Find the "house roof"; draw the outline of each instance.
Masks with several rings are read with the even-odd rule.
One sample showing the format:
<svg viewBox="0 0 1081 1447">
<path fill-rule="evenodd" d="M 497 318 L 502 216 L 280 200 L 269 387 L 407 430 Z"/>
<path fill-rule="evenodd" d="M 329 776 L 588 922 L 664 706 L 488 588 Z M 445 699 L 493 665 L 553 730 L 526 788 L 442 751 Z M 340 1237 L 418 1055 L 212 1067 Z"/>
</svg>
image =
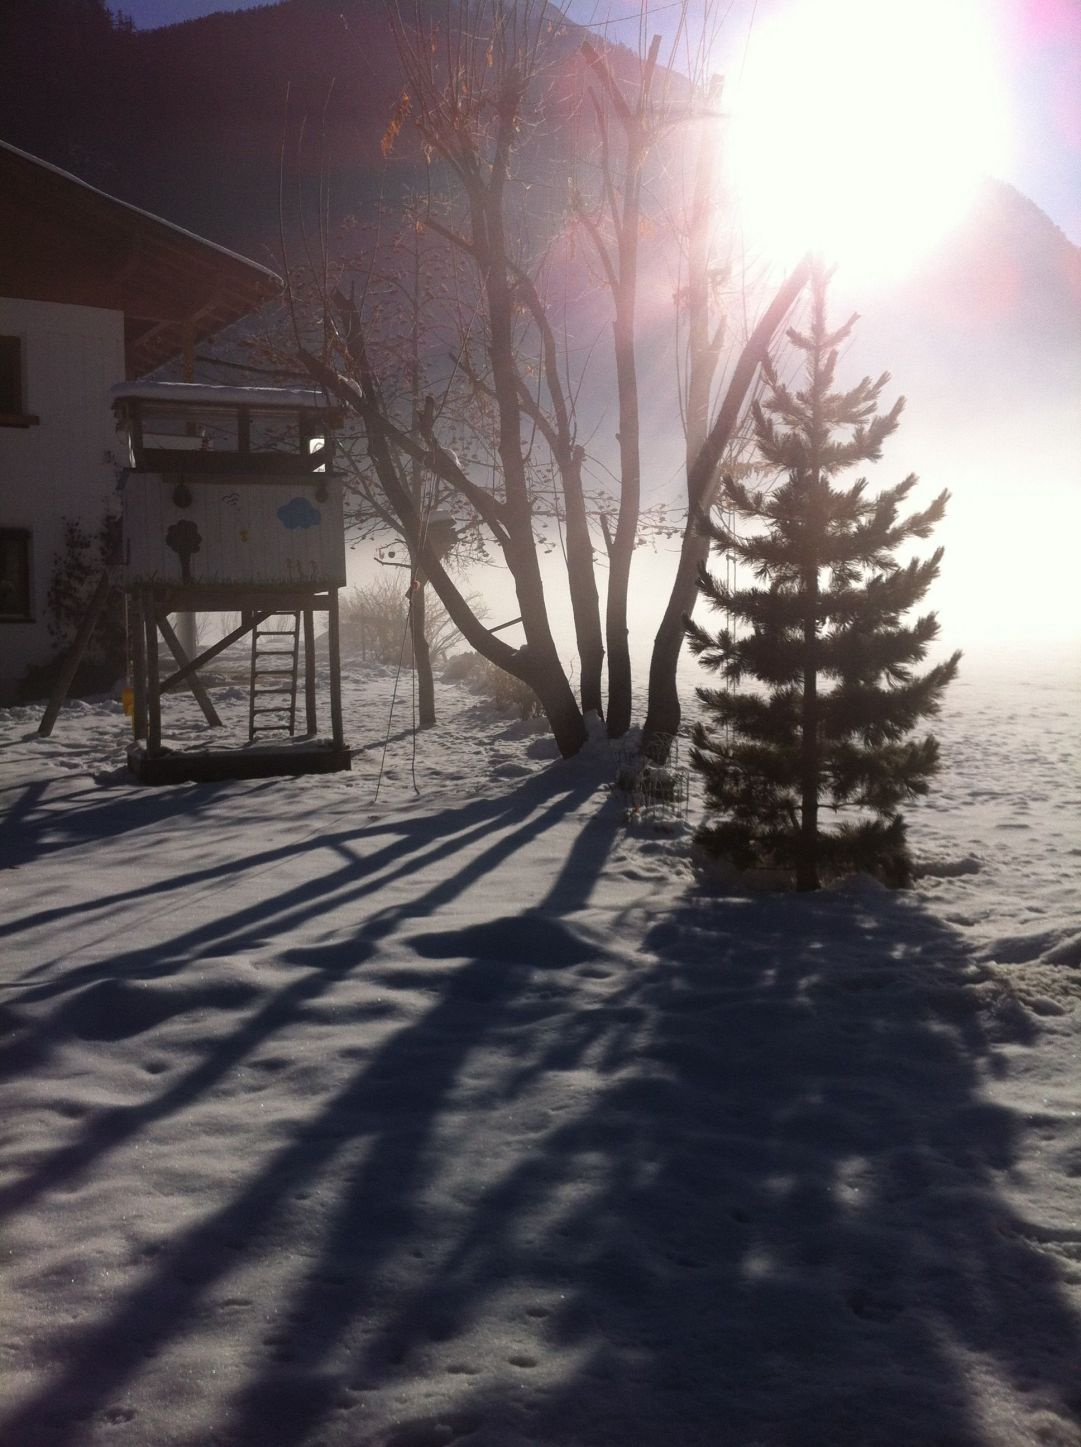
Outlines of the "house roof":
<svg viewBox="0 0 1081 1447">
<path fill-rule="evenodd" d="M 128 375 L 141 376 L 182 351 L 187 327 L 194 344 L 239 320 L 282 291 L 282 280 L 271 270 L 97 189 L 50 164 L 0 140 L 0 290 L 9 297 L 114 309 L 124 312 Z"/>
</svg>

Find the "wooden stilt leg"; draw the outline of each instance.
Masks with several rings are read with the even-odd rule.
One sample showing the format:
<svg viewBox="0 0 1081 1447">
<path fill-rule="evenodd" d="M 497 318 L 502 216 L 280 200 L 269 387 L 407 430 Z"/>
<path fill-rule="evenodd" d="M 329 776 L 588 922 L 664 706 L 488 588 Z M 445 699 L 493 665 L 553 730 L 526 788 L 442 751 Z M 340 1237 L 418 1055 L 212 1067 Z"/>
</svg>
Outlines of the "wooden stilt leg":
<svg viewBox="0 0 1081 1447">
<path fill-rule="evenodd" d="M 129 600 L 129 624 L 132 652 L 133 698 L 133 733 L 136 741 L 145 741 L 147 737 L 147 691 L 144 602 L 141 594 L 135 593 Z"/>
<path fill-rule="evenodd" d="M 222 722 L 214 707 L 205 687 L 197 674 L 193 672 L 185 680 L 211 727 L 222 727 Z M 168 646 L 179 668 L 183 668 L 191 662 L 189 656 L 168 620 L 163 614 L 158 620 L 158 627 Z"/>
<path fill-rule="evenodd" d="M 153 602 L 148 597 L 144 607 L 148 715 L 147 754 L 149 758 L 161 753 L 161 699 L 157 637 L 157 624 Z"/>
<path fill-rule="evenodd" d="M 314 613 L 310 607 L 303 610 L 303 625 L 305 684 L 306 730 L 307 737 L 314 737 L 317 732 L 315 647 L 314 632 Z"/>
<path fill-rule="evenodd" d="M 340 749 L 344 747 L 341 692 L 341 672 L 338 597 L 337 588 L 331 587 L 328 591 L 328 662 L 330 677 L 330 700 L 333 747 Z"/>
<path fill-rule="evenodd" d="M 108 574 L 103 572 L 55 683 L 46 709 L 38 728 L 39 736 L 48 737 L 51 733 L 78 666 L 85 653 L 97 622 L 106 604 L 110 587 Z"/>
</svg>

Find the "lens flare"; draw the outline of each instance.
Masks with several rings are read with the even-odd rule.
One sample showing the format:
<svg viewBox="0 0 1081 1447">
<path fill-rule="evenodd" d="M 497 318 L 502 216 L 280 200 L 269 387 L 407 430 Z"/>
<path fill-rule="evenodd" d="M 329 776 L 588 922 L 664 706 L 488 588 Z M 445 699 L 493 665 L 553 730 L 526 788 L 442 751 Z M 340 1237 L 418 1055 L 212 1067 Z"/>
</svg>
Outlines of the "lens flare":
<svg viewBox="0 0 1081 1447">
<path fill-rule="evenodd" d="M 784 263 L 812 247 L 843 266 L 849 279 L 881 281 L 897 276 L 928 251 L 962 216 L 982 175 L 1002 171 L 1010 155 L 1009 106 L 995 0 L 913 0 L 887 5 L 874 0 L 794 0 L 788 8 L 754 27 L 741 71 L 728 85 L 730 173 L 748 242 Z"/>
</svg>

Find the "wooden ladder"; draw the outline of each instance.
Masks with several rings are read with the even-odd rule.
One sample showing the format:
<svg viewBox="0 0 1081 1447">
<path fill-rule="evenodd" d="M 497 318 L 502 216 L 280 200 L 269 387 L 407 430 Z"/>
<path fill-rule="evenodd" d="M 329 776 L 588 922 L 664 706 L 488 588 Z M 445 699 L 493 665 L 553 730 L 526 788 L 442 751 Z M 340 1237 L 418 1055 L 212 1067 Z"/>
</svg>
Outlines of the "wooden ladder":
<svg viewBox="0 0 1081 1447">
<path fill-rule="evenodd" d="M 291 737 L 295 734 L 300 632 L 300 612 L 287 612 L 273 615 L 274 619 L 286 619 L 289 626 L 267 626 L 271 617 L 264 618 L 252 630 L 249 724 L 249 742 L 254 742 L 259 734 L 284 733 Z"/>
</svg>

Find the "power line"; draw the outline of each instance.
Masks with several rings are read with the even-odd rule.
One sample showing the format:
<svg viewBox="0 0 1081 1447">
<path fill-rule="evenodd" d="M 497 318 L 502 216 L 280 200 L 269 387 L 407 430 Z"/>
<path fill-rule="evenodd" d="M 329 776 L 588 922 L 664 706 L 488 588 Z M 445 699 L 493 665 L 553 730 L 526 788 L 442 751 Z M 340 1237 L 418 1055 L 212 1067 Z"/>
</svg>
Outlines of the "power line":
<svg viewBox="0 0 1081 1447">
<path fill-rule="evenodd" d="M 668 3 L 647 7 L 641 10 L 616 18 L 600 21 L 595 20 L 572 22 L 578 24 L 591 31 L 598 30 L 634 21 L 641 21 L 661 12 L 673 9 L 683 9 L 685 5 L 685 0 L 668 0 Z"/>
</svg>

